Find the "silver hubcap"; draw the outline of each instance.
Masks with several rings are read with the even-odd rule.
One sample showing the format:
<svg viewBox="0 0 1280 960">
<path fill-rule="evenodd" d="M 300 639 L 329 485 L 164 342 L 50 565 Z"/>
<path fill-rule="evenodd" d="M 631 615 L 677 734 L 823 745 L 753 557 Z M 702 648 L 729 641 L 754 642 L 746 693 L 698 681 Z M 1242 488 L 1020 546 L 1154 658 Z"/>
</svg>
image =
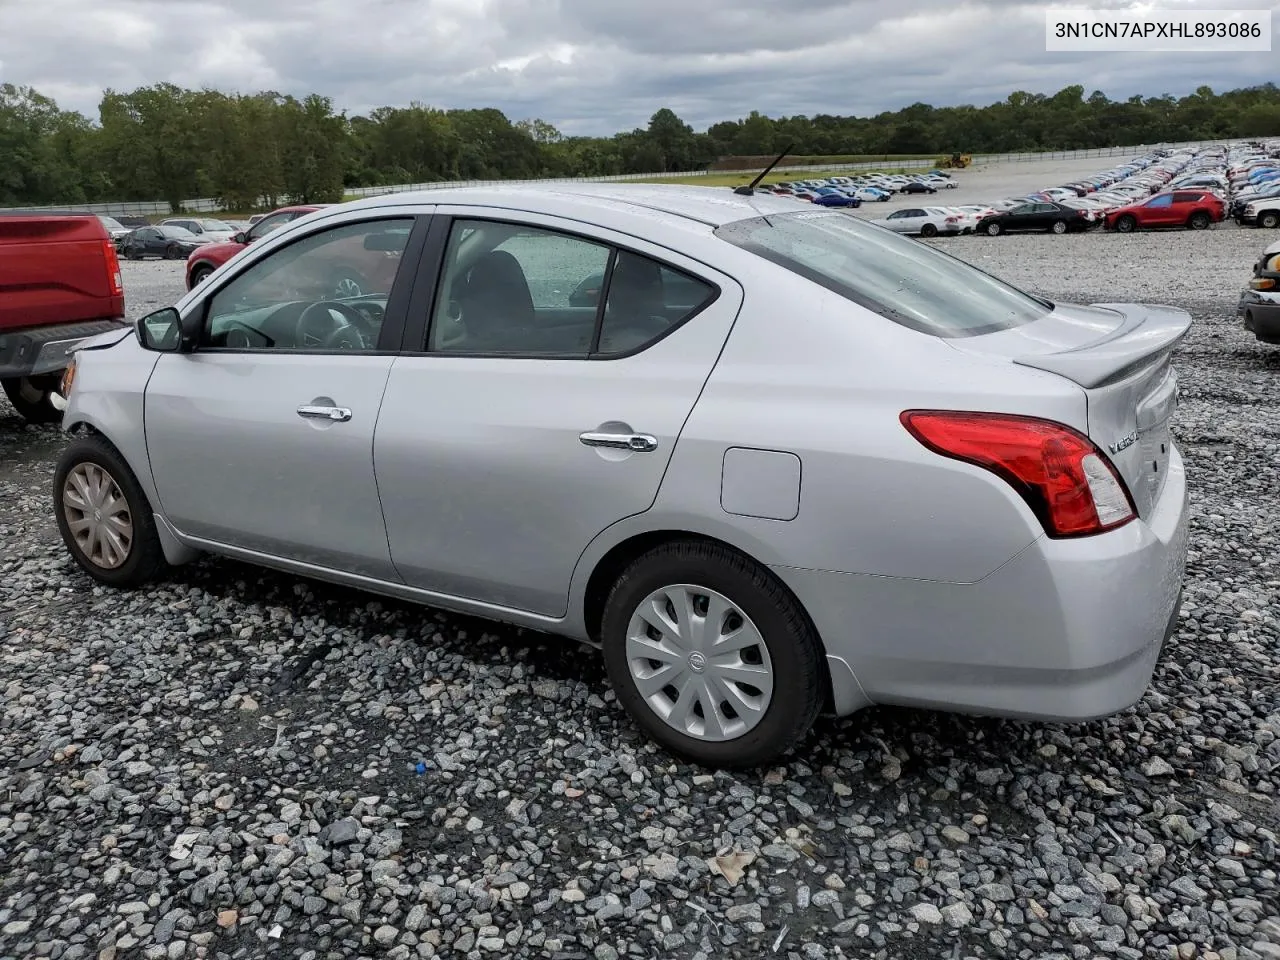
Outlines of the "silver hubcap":
<svg viewBox="0 0 1280 960">
<path fill-rule="evenodd" d="M 128 504 L 118 484 L 108 472 L 95 463 L 87 462 L 76 465 L 69 473 L 63 487 L 62 502 L 66 521 L 80 551 L 93 565 L 106 569 L 115 569 L 127 560 L 132 546 L 133 526 Z"/>
<path fill-rule="evenodd" d="M 687 736 L 706 741 L 726 741 L 741 737 L 761 722 L 770 705 L 774 683 L 770 656 L 761 634 L 752 621 L 725 596 L 705 587 L 683 584 L 657 589 L 641 602 L 631 618 L 627 631 L 626 652 L 630 674 L 646 703 L 665 723 Z"/>
</svg>

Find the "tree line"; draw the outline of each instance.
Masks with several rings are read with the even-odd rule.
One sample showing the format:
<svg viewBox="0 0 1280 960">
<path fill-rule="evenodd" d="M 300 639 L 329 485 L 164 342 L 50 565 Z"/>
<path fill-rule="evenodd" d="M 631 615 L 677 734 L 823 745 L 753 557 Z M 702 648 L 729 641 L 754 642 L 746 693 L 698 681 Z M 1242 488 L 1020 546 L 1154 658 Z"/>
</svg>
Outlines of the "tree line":
<svg viewBox="0 0 1280 960">
<path fill-rule="evenodd" d="M 769 117 L 756 112 L 696 131 L 667 107 L 655 111 L 646 127 L 604 136 L 566 136 L 542 119 L 513 120 L 497 109 L 442 109 L 419 103 L 348 116 L 322 95 L 230 94 L 163 83 L 126 92 L 105 91 L 95 121 L 27 87 L 0 84 L 0 206 L 163 199 L 176 211 L 183 200 L 197 196 L 217 197 L 228 210 L 247 210 L 285 202 L 341 201 L 345 188 L 447 180 L 529 178 L 697 170 L 727 155 L 764 155 L 788 147 L 798 155 L 921 155 L 1066 150 L 1184 141 L 1280 135 L 1280 89 L 1273 83 L 1219 93 L 1203 86 L 1188 96 L 1133 97 L 1118 102 L 1074 84 L 1050 96 L 1017 91 L 990 106 L 935 107 L 921 103 L 871 117 L 829 115 Z"/>
</svg>

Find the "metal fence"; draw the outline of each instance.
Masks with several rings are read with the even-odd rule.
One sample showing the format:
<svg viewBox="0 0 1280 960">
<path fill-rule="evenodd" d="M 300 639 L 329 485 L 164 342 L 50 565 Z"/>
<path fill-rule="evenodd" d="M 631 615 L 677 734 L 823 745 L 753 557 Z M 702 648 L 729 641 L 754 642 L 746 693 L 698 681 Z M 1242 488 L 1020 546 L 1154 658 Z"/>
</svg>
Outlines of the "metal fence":
<svg viewBox="0 0 1280 960">
<path fill-rule="evenodd" d="M 695 171 L 677 174 L 641 173 L 586 177 L 543 178 L 531 180 L 481 180 L 447 181 L 346 188 L 347 197 L 368 197 L 401 192 L 459 187 L 538 182 L 624 182 L 667 176 L 678 176 L 696 182 L 698 177 L 753 174 L 759 170 L 739 170 Z M 1228 145 L 1236 140 L 1214 140 L 1174 143 L 1148 144 L 1067 151 L 990 154 L 974 154 L 974 165 L 1124 157 L 1132 157 L 1157 149 L 1197 148 Z M 63 211 L 86 211 L 105 215 L 144 216 L 171 215 L 169 204 L 163 201 L 123 201 L 117 202 L 21 207 L 25 210 L 56 212 Z M 844 164 L 820 164 L 778 167 L 775 172 L 779 177 L 808 170 L 847 171 L 889 169 L 930 169 L 936 165 L 935 159 L 868 161 Z M 186 213 L 217 212 L 223 208 L 219 200 L 212 198 L 183 200 L 182 208 Z"/>
</svg>

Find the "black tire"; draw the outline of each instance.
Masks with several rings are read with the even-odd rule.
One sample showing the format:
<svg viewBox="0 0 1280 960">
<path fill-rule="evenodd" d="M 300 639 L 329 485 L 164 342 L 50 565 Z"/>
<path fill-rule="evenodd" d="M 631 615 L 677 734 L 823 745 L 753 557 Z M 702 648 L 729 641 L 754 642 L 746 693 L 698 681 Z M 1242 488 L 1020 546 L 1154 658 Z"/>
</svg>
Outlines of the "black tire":
<svg viewBox="0 0 1280 960">
<path fill-rule="evenodd" d="M 1205 230 L 1211 225 L 1211 219 L 1208 214 L 1202 211 L 1197 211 L 1191 215 L 1188 221 L 1188 228 L 1195 230 Z"/>
<path fill-rule="evenodd" d="M 1117 219 L 1115 223 L 1115 228 L 1117 232 L 1124 233 L 1133 233 L 1137 226 L 1136 218 L 1128 214 Z"/>
<path fill-rule="evenodd" d="M 938 233 L 938 230 L 936 226 L 930 223 L 927 223 L 921 226 L 920 234 L 922 237 L 929 238 L 936 237 Z"/>
<path fill-rule="evenodd" d="M 1274 211 L 1264 211 L 1257 219 L 1258 226 L 1269 229 L 1274 229 L 1280 226 L 1280 212 Z"/>
<path fill-rule="evenodd" d="M 122 248 L 124 255 L 127 260 L 134 261 L 142 259 L 142 258 L 137 252 L 135 247 L 131 245 L 127 245 Z"/>
<path fill-rule="evenodd" d="M 63 412 L 52 405 L 52 398 L 59 385 L 61 373 L 29 377 L 6 378 L 0 382 L 11 405 L 30 424 L 48 424 L 61 422 Z"/>
<path fill-rule="evenodd" d="M 204 282 L 214 271 L 214 267 L 207 264 L 200 264 L 192 270 L 191 277 L 191 283 L 193 288 Z"/>
<path fill-rule="evenodd" d="M 168 260 L 173 260 L 180 259 L 182 256 L 181 248 L 174 244 L 170 244 L 165 251 L 164 258 Z"/>
<path fill-rule="evenodd" d="M 1067 233 L 1068 229 L 1068 224 L 1063 220 L 1055 220 L 1050 227 L 1050 232 L 1054 234 L 1061 235 Z"/>
<path fill-rule="evenodd" d="M 992 222 L 985 225 L 983 229 L 986 234 L 991 237 L 998 236 L 1002 231 L 1001 225 L 997 222 Z"/>
<path fill-rule="evenodd" d="M 53 485 L 54 511 L 59 531 L 75 562 L 96 581 L 117 588 L 132 588 L 141 586 L 155 579 L 169 567 L 162 550 L 152 509 L 132 470 L 112 445 L 98 435 L 91 434 L 76 438 L 66 448 L 57 463 Z M 72 471 L 81 464 L 92 464 L 104 471 L 117 486 L 125 499 L 132 528 L 132 537 L 125 560 L 116 567 L 107 567 L 94 562 L 84 551 L 71 531 L 64 500 L 64 488 Z"/>
<path fill-rule="evenodd" d="M 811 730 L 823 703 L 825 675 L 821 644 L 803 609 L 789 592 L 767 571 L 743 556 L 721 545 L 689 540 L 666 543 L 637 558 L 620 576 L 606 599 L 601 632 L 607 671 L 617 697 L 630 716 L 649 736 L 675 754 L 708 767 L 756 768 L 780 758 L 800 744 Z M 655 713 L 640 694 L 627 663 L 626 640 L 629 623 L 638 605 L 655 590 L 684 583 L 716 591 L 731 601 L 757 626 L 772 663 L 774 687 L 770 702 L 759 722 L 736 739 L 715 742 L 701 740 L 676 730 Z"/>
</svg>

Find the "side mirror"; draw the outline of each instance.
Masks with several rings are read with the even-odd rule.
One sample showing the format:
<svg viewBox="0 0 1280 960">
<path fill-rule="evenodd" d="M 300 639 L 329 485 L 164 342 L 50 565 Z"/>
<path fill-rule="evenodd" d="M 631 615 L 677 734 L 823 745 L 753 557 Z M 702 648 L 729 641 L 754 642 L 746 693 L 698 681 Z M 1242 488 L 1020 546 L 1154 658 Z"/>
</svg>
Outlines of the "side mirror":
<svg viewBox="0 0 1280 960">
<path fill-rule="evenodd" d="M 168 307 L 142 317 L 136 323 L 137 336 L 141 345 L 146 349 L 158 352 L 189 352 L 194 346 L 194 331 L 185 328 L 181 316 L 175 308 Z"/>
<path fill-rule="evenodd" d="M 235 243 L 242 245 L 246 245 L 250 242 L 248 234 L 244 231 L 240 231 L 235 233 L 232 239 Z"/>
</svg>

